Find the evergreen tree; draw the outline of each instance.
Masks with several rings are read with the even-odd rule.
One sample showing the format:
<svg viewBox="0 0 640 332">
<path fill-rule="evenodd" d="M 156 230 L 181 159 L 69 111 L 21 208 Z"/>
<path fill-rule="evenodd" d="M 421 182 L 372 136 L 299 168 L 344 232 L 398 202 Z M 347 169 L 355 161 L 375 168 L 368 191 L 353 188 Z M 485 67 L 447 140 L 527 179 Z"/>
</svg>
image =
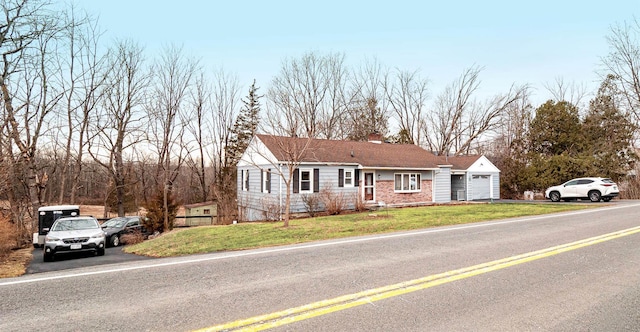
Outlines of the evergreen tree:
<svg viewBox="0 0 640 332">
<path fill-rule="evenodd" d="M 551 156 L 563 154 L 575 156 L 581 153 L 585 142 L 580 121 L 577 107 L 566 101 L 557 102 L 550 100 L 536 109 L 536 114 L 530 126 L 529 136 L 530 150 L 533 152 L 543 156 Z"/>
<path fill-rule="evenodd" d="M 147 230 L 153 232 L 157 231 L 162 232 L 173 230 L 174 223 L 180 204 L 173 195 L 171 190 L 168 192 L 167 197 L 168 225 L 165 226 L 164 222 L 165 216 L 165 211 L 163 207 L 164 203 L 164 194 L 162 190 L 157 190 L 155 195 L 152 197 L 151 201 L 146 204 L 145 208 L 147 209 L 146 218 L 143 223 Z"/>
<path fill-rule="evenodd" d="M 350 132 L 348 135 L 348 140 L 359 141 L 367 141 L 370 133 L 378 133 L 385 137 L 388 132 L 388 118 L 384 112 L 378 107 L 378 101 L 374 98 L 370 98 L 366 100 L 366 105 L 359 106 L 349 112 L 351 119 L 351 125 Z"/>
<path fill-rule="evenodd" d="M 617 181 L 631 169 L 637 157 L 632 148 L 632 140 L 635 127 L 626 115 L 622 113 L 619 107 L 619 102 L 620 93 L 616 84 L 616 78 L 612 75 L 608 75 L 602 83 L 595 98 L 590 101 L 588 113 L 584 121 L 584 133 L 588 142 L 586 152 L 595 159 L 594 165 L 598 175 L 612 178 Z"/>
<path fill-rule="evenodd" d="M 237 117 L 234 126 L 231 131 L 231 136 L 229 145 L 225 148 L 226 156 L 227 166 L 234 167 L 248 146 L 251 140 L 256 133 L 257 128 L 259 124 L 260 102 L 261 96 L 257 94 L 258 87 L 256 87 L 255 79 L 249 90 L 249 94 L 243 101 L 244 105 Z"/>
<path fill-rule="evenodd" d="M 216 197 L 218 213 L 218 222 L 224 224 L 230 223 L 237 213 L 237 208 L 235 199 L 237 194 L 236 180 L 237 174 L 236 165 L 256 133 L 259 124 L 260 100 L 261 96 L 257 94 L 257 89 L 255 79 L 249 90 L 248 96 L 243 100 L 244 106 L 240 111 L 236 119 L 230 135 L 229 143 L 225 148 L 224 164 L 221 165 L 216 175 L 216 181 L 214 191 L 214 196 Z"/>
<path fill-rule="evenodd" d="M 401 129 L 398 133 L 392 137 L 391 138 L 391 142 L 395 144 L 414 144 L 414 142 L 411 136 L 409 131 L 406 129 Z"/>
<path fill-rule="evenodd" d="M 593 168 L 593 158 L 585 154 L 586 142 L 577 107 L 566 101 L 557 102 L 550 100 L 536 109 L 535 117 L 531 123 L 528 134 L 529 149 L 526 174 L 533 175 L 527 182 L 526 187 L 532 190 L 543 190 L 547 187 L 577 177 L 591 175 Z"/>
</svg>

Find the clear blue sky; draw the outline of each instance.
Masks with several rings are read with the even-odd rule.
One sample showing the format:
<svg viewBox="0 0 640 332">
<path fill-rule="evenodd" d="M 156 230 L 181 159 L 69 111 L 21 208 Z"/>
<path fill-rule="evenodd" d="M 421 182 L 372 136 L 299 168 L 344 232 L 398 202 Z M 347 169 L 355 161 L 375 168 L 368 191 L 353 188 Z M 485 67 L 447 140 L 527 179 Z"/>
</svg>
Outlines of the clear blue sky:
<svg viewBox="0 0 640 332">
<path fill-rule="evenodd" d="M 358 65 L 368 58 L 375 58 L 384 65 L 405 70 L 419 70 L 422 76 L 429 79 L 431 96 L 436 95 L 467 68 L 474 65 L 483 66 L 481 93 L 489 95 L 505 91 L 513 83 L 530 83 L 536 90 L 535 101 L 543 101 L 549 97 L 542 84 L 560 77 L 566 81 L 587 84 L 591 91 L 599 86 L 596 71 L 601 57 L 607 55 L 608 49 L 605 38 L 611 25 L 632 20 L 640 15 L 639 0 L 581 1 L 404 1 L 299 1 L 236 1 L 92 0 L 75 0 L 78 7 L 99 16 L 101 27 L 107 31 L 104 40 L 106 44 L 117 38 L 129 38 L 138 42 L 146 48 L 147 56 L 151 58 L 159 55 L 164 46 L 175 44 L 183 47 L 185 54 L 199 58 L 206 68 L 221 68 L 238 76 L 240 82 L 247 90 L 254 77 L 264 93 L 272 77 L 278 73 L 283 59 L 299 56 L 310 51 L 319 53 L 336 52 L 345 53 L 348 65 Z"/>
</svg>

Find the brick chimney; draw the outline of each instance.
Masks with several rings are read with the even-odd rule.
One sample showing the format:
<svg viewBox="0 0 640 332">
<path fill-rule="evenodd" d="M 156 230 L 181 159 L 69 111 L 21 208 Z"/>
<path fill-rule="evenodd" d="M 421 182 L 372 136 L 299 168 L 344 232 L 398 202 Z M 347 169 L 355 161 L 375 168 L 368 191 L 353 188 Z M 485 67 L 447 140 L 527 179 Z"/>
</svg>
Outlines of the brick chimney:
<svg viewBox="0 0 640 332">
<path fill-rule="evenodd" d="M 368 136 L 368 142 L 379 144 L 383 143 L 382 142 L 382 135 L 378 133 L 370 133 Z"/>
</svg>

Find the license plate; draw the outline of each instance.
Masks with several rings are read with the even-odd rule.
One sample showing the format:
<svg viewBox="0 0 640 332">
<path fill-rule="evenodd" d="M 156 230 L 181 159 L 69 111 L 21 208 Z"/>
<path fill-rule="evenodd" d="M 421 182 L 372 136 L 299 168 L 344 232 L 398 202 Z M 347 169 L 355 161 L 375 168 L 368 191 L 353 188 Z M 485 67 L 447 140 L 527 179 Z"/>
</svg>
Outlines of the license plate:
<svg viewBox="0 0 640 332">
<path fill-rule="evenodd" d="M 77 249 L 81 249 L 82 248 L 82 244 L 71 244 L 70 247 L 71 250 Z"/>
</svg>

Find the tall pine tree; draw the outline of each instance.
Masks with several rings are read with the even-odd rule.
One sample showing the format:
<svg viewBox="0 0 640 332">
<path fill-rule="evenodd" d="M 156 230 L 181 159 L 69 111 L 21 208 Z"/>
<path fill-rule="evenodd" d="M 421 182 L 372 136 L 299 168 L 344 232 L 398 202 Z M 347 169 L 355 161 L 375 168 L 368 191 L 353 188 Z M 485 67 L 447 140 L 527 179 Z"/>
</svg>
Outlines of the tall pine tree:
<svg viewBox="0 0 640 332">
<path fill-rule="evenodd" d="M 367 141 L 370 133 L 378 133 L 385 137 L 387 136 L 388 130 L 388 118 L 378 105 L 378 101 L 373 97 L 366 100 L 366 105 L 359 105 L 351 110 L 349 113 L 351 117 L 351 122 L 350 132 L 348 135 L 348 140 L 359 141 Z"/>
<path fill-rule="evenodd" d="M 620 92 L 617 87 L 615 75 L 608 75 L 602 83 L 595 98 L 590 101 L 588 113 L 585 118 L 583 126 L 588 144 L 586 152 L 595 158 L 595 167 L 598 175 L 612 178 L 617 181 L 631 169 L 637 157 L 632 147 L 633 134 L 635 127 L 629 117 L 619 109 Z"/>
<path fill-rule="evenodd" d="M 251 140 L 255 134 L 259 123 L 260 101 L 261 96 L 257 94 L 258 87 L 256 87 L 255 79 L 250 88 L 248 96 L 243 100 L 244 106 L 239 113 L 231 132 L 231 137 L 229 145 L 226 148 L 226 158 L 227 164 L 231 167 L 235 167 L 238 161 L 248 146 Z"/>
<path fill-rule="evenodd" d="M 244 153 L 255 134 L 259 124 L 260 102 L 261 96 L 257 92 L 255 79 L 249 90 L 249 94 L 243 101 L 244 105 L 237 117 L 231 132 L 229 143 L 225 148 L 224 166 L 222 165 L 216 177 L 216 183 L 215 194 L 217 202 L 218 212 L 218 222 L 225 224 L 230 223 L 237 213 L 237 205 L 235 200 L 237 193 L 236 181 L 237 173 L 236 166 L 243 153 Z"/>
</svg>

